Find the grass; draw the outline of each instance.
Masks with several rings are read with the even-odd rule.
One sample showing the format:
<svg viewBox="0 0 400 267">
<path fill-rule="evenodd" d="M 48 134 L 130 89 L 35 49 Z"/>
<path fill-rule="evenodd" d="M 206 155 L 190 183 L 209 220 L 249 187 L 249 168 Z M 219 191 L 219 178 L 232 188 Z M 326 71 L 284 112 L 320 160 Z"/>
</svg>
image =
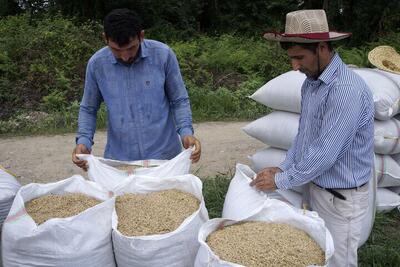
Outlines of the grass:
<svg viewBox="0 0 400 267">
<path fill-rule="evenodd" d="M 377 213 L 372 233 L 367 241 L 358 251 L 358 259 L 360 267 L 396 267 L 400 266 L 400 212 L 396 209 L 388 213 Z M 231 174 L 221 174 L 214 177 L 207 178 L 203 182 L 203 193 L 210 218 L 217 218 L 222 216 L 223 205 L 225 196 L 229 186 Z"/>
</svg>

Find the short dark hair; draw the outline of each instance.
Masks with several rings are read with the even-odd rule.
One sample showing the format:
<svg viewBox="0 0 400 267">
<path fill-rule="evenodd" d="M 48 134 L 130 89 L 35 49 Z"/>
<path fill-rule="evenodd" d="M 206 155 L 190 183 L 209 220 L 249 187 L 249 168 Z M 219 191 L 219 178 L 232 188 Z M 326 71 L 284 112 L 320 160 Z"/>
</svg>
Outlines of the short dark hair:
<svg viewBox="0 0 400 267">
<path fill-rule="evenodd" d="M 287 50 L 292 47 L 297 46 L 299 46 L 303 48 L 311 51 L 315 53 L 318 46 L 319 42 L 313 43 L 305 43 L 287 42 L 280 42 L 280 46 L 285 50 Z M 332 51 L 333 51 L 333 47 L 332 42 L 328 41 L 327 43 L 326 41 L 329 50 Z"/>
<path fill-rule="evenodd" d="M 131 38 L 139 37 L 142 30 L 143 30 L 141 18 L 134 12 L 128 9 L 124 8 L 125 9 L 115 9 L 106 15 L 103 26 L 106 39 L 112 39 L 112 41 L 117 43 L 120 47 L 129 43 Z"/>
</svg>

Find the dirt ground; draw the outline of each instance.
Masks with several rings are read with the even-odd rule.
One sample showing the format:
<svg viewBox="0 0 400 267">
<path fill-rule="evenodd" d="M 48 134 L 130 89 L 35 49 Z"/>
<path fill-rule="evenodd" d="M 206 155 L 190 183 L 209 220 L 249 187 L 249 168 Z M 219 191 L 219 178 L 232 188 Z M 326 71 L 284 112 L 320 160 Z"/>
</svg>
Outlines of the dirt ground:
<svg viewBox="0 0 400 267">
<path fill-rule="evenodd" d="M 67 178 L 75 174 L 80 174 L 87 178 L 85 173 L 77 167 L 71 162 L 71 152 L 75 145 L 75 134 L 62 134 L 64 135 L 24 137 L 4 138 L 0 139 L 0 164 L 8 170 L 15 174 L 18 180 L 23 184 L 27 184 L 33 182 L 44 183 L 56 181 Z M 201 160 L 197 163 L 192 165 L 191 172 L 202 178 L 213 176 L 217 174 L 233 174 L 236 163 L 251 164 L 246 156 L 254 154 L 256 150 L 266 147 L 263 143 L 247 135 L 240 129 L 250 122 L 206 122 L 194 124 L 195 131 L 195 135 L 202 143 L 202 153 Z M 93 154 L 99 156 L 103 155 L 106 139 L 106 132 L 96 132 L 95 139 L 95 144 L 93 148 Z"/>
</svg>

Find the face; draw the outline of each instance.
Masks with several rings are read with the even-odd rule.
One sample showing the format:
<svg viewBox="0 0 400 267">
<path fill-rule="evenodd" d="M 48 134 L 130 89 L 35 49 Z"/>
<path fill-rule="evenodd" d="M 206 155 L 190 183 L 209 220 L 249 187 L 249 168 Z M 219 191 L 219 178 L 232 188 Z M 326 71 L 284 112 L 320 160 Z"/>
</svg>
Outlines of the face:
<svg viewBox="0 0 400 267">
<path fill-rule="evenodd" d="M 288 56 L 290 57 L 293 70 L 298 70 L 306 75 L 307 77 L 315 79 L 318 78 L 319 73 L 318 72 L 318 51 L 315 53 L 309 50 L 296 45 L 288 49 L 287 52 Z M 319 49 L 318 47 L 317 50 Z"/>
<path fill-rule="evenodd" d="M 142 31 L 140 37 L 131 38 L 128 44 L 121 46 L 120 46 L 111 39 L 106 39 L 106 43 L 112 52 L 116 59 L 120 61 L 125 64 L 129 64 L 133 62 L 138 53 L 140 46 L 141 41 L 143 40 L 144 34 Z"/>
</svg>

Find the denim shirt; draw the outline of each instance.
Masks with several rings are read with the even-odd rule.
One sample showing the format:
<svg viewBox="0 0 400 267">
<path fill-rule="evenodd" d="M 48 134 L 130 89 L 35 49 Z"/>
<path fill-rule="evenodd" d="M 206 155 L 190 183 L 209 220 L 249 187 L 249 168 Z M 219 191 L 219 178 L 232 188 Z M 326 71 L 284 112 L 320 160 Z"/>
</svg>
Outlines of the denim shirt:
<svg viewBox="0 0 400 267">
<path fill-rule="evenodd" d="M 302 97 L 301 104 L 301 110 L 298 133 L 283 162 L 278 166 L 284 171 L 275 175 L 275 183 L 279 189 L 288 189 L 312 181 L 318 185 L 327 188 L 350 188 L 359 186 L 369 181 L 372 175 L 372 169 L 374 162 L 374 105 L 372 93 L 363 80 L 343 63 L 338 54 L 335 54 L 330 63 L 316 81 L 308 77 L 303 84 L 301 90 Z"/>
<path fill-rule="evenodd" d="M 91 149 L 96 126 L 96 116 L 100 105 L 104 100 L 107 110 L 108 119 L 107 128 L 107 142 L 104 157 L 117 160 L 170 159 L 177 155 L 182 150 L 181 137 L 188 135 L 193 135 L 192 118 L 188 94 L 183 82 L 176 56 L 167 45 L 153 40 L 144 40 L 141 44 L 137 57 L 131 65 L 125 65 L 118 62 L 108 47 L 104 47 L 95 53 L 90 59 L 87 66 L 84 93 L 80 106 L 76 144 L 83 144 L 89 149 Z"/>
</svg>

